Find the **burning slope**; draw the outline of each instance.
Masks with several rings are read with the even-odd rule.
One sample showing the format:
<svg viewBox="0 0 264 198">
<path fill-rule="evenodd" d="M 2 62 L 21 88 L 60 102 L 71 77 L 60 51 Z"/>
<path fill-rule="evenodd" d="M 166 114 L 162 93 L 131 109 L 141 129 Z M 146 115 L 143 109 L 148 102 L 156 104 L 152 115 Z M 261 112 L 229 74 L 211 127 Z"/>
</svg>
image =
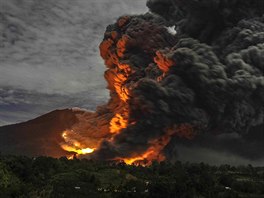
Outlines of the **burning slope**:
<svg viewBox="0 0 264 198">
<path fill-rule="evenodd" d="M 63 150 L 62 150 L 59 144 L 64 139 L 60 136 L 60 132 L 72 127 L 78 121 L 77 116 L 81 114 L 87 113 L 87 112 L 72 110 L 74 109 L 65 109 L 63 110 L 56 110 L 51 112 L 29 121 L 17 124 L 0 127 L 0 151 L 4 154 L 11 154 L 33 156 L 38 156 L 43 155 L 55 157 L 59 157 L 72 154 Z"/>
<path fill-rule="evenodd" d="M 66 131 L 63 132 L 62 136 L 64 140 L 67 143 L 65 144 L 61 144 L 61 147 L 65 150 L 71 152 L 72 152 L 79 154 L 83 154 L 81 155 L 91 153 L 95 150 L 92 148 L 83 148 L 83 145 L 82 145 L 77 141 L 73 138 L 69 137 L 69 133 L 67 129 Z"/>
<path fill-rule="evenodd" d="M 198 2 L 194 0 L 183 1 L 179 0 L 172 1 L 152 0 L 147 3 L 152 11 L 162 16 L 158 16 L 151 13 L 137 16 L 124 16 L 118 19 L 116 23 L 107 27 L 105 35 L 100 47 L 101 55 L 107 67 L 105 74 L 111 98 L 108 103 L 97 110 L 86 123 L 83 122 L 74 126 L 72 130 L 71 139 L 65 138 L 61 148 L 70 151 L 74 151 L 79 154 L 83 154 L 83 149 L 89 149 L 89 157 L 102 160 L 123 160 L 129 164 L 135 162 L 156 160 L 161 161 L 166 159 L 166 148 L 175 136 L 191 139 L 203 131 L 214 133 L 237 133 L 241 135 L 246 134 L 250 128 L 262 124 L 264 115 L 264 82 L 263 75 L 264 39 L 263 35 L 264 27 L 262 13 L 254 0 L 249 4 L 240 0 L 229 2 L 223 0 Z M 167 25 L 175 25 L 178 29 L 176 35 L 168 31 Z M 83 136 L 78 135 L 81 130 Z"/>
</svg>

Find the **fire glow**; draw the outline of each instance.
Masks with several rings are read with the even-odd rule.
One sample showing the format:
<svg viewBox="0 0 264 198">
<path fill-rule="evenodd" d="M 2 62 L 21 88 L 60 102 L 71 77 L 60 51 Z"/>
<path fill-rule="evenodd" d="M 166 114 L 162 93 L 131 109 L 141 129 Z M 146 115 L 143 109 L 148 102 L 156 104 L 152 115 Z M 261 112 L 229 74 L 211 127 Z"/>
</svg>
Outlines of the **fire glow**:
<svg viewBox="0 0 264 198">
<path fill-rule="evenodd" d="M 64 143 L 61 144 L 61 148 L 69 152 L 74 152 L 76 154 L 81 155 L 88 154 L 94 152 L 95 149 L 93 148 L 82 148 L 83 145 L 82 145 L 76 140 L 69 138 L 68 133 L 68 131 L 64 131 L 62 134 L 62 138 L 64 139 Z"/>
<path fill-rule="evenodd" d="M 151 23 L 145 22 L 137 27 L 133 27 L 138 31 L 133 32 L 135 39 L 120 30 L 126 28 L 127 23 L 129 23 L 130 17 L 121 17 L 116 24 L 117 31 L 112 30 L 105 33 L 105 37 L 100 46 L 101 57 L 105 60 L 105 64 L 108 68 L 105 73 L 105 78 L 108 84 L 107 88 L 110 90 L 110 101 L 105 105 L 100 106 L 96 112 L 92 113 L 91 119 L 87 121 L 88 125 L 86 132 L 80 134 L 86 134 L 85 138 L 78 137 L 78 130 L 72 130 L 62 132 L 63 143 L 61 143 L 61 148 L 67 151 L 76 153 L 74 155 L 85 155 L 92 158 L 103 160 L 110 160 L 123 161 L 127 164 L 139 164 L 150 165 L 153 160 L 164 161 L 166 157 L 163 151 L 174 135 L 185 137 L 192 136 L 193 132 L 191 123 L 188 127 L 181 125 L 171 125 L 167 126 L 160 121 L 153 123 L 146 121 L 149 117 L 154 119 L 155 108 L 161 108 L 164 103 L 152 104 L 151 99 L 147 99 L 148 95 L 144 98 L 136 91 L 139 87 L 145 85 L 139 81 L 150 74 L 149 82 L 162 83 L 171 67 L 175 65 L 173 61 L 169 57 L 163 56 L 162 51 L 158 50 L 169 44 L 158 35 L 163 31 L 168 34 L 166 27 L 160 27 Z M 139 52 L 144 54 L 148 57 L 149 63 L 141 63 L 147 65 L 137 65 L 135 57 L 139 54 L 135 51 L 135 47 L 140 48 Z M 129 60 L 129 49 L 137 54 L 131 55 L 134 62 Z M 96 137 L 96 143 L 91 145 L 89 141 L 85 141 Z M 155 71 L 153 77 L 151 71 L 155 66 Z M 140 145 L 133 144 L 133 142 L 140 142 Z M 142 38 L 147 36 L 150 40 Z M 147 93 L 149 89 L 144 89 Z M 140 26 L 144 26 L 143 30 Z"/>
</svg>

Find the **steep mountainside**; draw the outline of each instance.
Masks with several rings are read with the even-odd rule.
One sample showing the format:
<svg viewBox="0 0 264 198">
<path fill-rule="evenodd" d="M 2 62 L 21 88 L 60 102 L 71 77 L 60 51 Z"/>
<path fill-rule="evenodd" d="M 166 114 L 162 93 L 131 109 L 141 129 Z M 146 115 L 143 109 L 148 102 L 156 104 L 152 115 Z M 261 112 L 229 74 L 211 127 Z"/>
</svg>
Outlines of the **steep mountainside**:
<svg viewBox="0 0 264 198">
<path fill-rule="evenodd" d="M 64 130 L 71 128 L 71 126 L 77 122 L 77 115 L 83 113 L 81 110 L 66 109 L 64 110 L 56 110 L 51 112 L 32 120 L 25 122 L 17 124 L 0 127 L 0 152 L 7 154 L 18 154 L 32 156 L 46 155 L 56 157 L 64 156 L 68 153 L 61 149 L 59 143 L 63 141 L 61 135 Z"/>
</svg>

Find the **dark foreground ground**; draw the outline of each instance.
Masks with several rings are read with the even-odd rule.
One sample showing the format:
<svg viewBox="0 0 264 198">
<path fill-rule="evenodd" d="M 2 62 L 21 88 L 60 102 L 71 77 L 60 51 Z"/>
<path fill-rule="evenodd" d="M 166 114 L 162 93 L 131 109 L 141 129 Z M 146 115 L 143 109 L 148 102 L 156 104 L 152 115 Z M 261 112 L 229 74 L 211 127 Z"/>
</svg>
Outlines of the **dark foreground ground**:
<svg viewBox="0 0 264 198">
<path fill-rule="evenodd" d="M 186 163 L 177 162 L 173 164 L 169 163 L 159 163 L 155 162 L 149 167 L 127 165 L 123 163 L 103 162 L 98 162 L 81 159 L 68 160 L 67 158 L 56 159 L 49 157 L 42 157 L 32 158 L 21 156 L 8 156 L 0 155 L 0 198 L 10 197 L 19 198 L 55 197 L 54 198 L 67 197 L 71 198 L 94 197 L 118 197 L 122 198 L 129 197 L 155 197 L 188 198 L 203 197 L 220 198 L 235 197 L 243 197 L 247 198 L 252 197 L 257 198 L 264 197 L 264 168 L 258 167 L 252 167 L 251 165 L 235 167 L 229 165 L 211 166 L 202 163 L 198 164 Z"/>
</svg>

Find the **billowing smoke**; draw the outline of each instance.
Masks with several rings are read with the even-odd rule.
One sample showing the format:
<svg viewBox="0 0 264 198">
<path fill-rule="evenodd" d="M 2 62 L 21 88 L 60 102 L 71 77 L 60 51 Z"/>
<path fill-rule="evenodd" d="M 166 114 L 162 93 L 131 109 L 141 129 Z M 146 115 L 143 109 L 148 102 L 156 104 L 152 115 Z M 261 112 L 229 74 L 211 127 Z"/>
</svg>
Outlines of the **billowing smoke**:
<svg viewBox="0 0 264 198">
<path fill-rule="evenodd" d="M 263 125 L 264 115 L 264 18 L 263 14 L 264 0 L 202 0 L 149 0 L 146 5 L 150 8 L 150 12 L 143 15 L 120 17 L 115 24 L 108 26 L 100 47 L 101 55 L 107 67 L 105 74 L 111 98 L 107 105 L 99 107 L 97 112 L 92 115 L 92 119 L 86 128 L 90 129 L 85 136 L 97 136 L 97 147 L 91 157 L 104 160 L 125 159 L 128 163 L 138 160 L 164 160 L 168 156 L 165 152 L 166 148 L 173 147 L 176 141 L 171 141 L 175 137 L 191 140 L 208 133 L 214 135 L 225 133 L 235 133 L 246 137 L 251 129 Z"/>
</svg>

